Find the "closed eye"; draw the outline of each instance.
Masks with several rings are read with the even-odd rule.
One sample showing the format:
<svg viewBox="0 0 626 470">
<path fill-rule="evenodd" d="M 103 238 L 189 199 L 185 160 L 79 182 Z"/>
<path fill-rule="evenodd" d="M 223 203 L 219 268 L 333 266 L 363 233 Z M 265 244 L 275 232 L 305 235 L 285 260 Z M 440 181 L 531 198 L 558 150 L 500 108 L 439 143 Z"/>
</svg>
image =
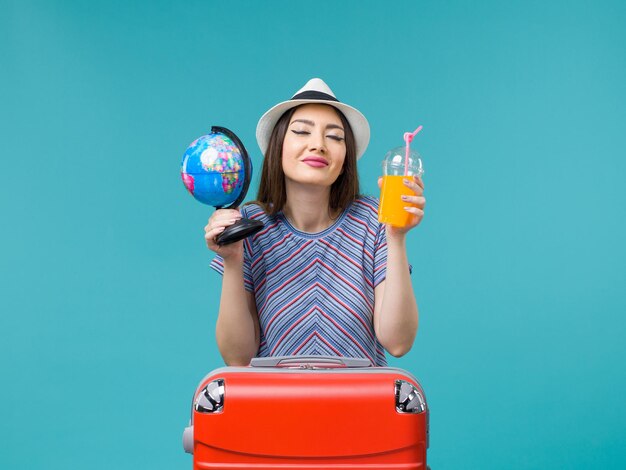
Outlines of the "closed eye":
<svg viewBox="0 0 626 470">
<path fill-rule="evenodd" d="M 291 129 L 291 132 L 297 135 L 308 135 L 312 133 L 310 131 L 302 130 L 297 130 Z M 345 140 L 344 137 L 336 135 L 327 135 L 326 137 L 335 141 L 340 142 Z"/>
</svg>

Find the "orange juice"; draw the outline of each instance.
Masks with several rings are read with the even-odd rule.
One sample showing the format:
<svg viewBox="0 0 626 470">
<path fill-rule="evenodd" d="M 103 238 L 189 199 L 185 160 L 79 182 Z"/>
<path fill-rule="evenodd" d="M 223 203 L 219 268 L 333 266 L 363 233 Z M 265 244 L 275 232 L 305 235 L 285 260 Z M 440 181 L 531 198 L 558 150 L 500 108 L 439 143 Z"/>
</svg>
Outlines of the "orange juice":
<svg viewBox="0 0 626 470">
<path fill-rule="evenodd" d="M 405 207 L 414 205 L 400 199 L 402 195 L 414 196 L 414 192 L 403 183 L 404 178 L 412 178 L 401 175 L 387 175 L 383 177 L 380 197 L 379 214 L 378 218 L 379 222 L 398 227 L 405 227 L 414 215 L 404 210 Z"/>
</svg>

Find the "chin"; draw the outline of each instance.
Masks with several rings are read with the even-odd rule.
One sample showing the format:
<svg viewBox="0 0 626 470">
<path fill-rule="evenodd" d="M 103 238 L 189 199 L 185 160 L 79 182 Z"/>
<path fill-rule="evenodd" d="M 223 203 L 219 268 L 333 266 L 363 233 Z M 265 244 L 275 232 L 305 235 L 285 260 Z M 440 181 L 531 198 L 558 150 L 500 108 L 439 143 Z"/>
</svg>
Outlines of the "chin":
<svg viewBox="0 0 626 470">
<path fill-rule="evenodd" d="M 325 186 L 330 187 L 337 179 L 338 175 L 333 176 L 328 174 L 324 175 L 317 175 L 306 172 L 307 174 L 300 173 L 289 178 L 295 183 L 308 185 Z"/>
</svg>

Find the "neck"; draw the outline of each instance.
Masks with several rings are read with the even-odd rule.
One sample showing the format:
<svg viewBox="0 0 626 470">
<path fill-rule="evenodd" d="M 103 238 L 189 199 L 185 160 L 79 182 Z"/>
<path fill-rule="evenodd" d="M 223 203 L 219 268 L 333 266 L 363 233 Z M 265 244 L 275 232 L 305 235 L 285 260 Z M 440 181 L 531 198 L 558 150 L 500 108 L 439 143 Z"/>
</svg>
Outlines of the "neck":
<svg viewBox="0 0 626 470">
<path fill-rule="evenodd" d="M 317 233 L 329 228 L 339 214 L 339 211 L 332 212 L 329 206 L 330 188 L 326 187 L 299 187 L 297 191 L 290 191 L 289 184 L 287 184 L 287 202 L 283 208 L 283 212 L 293 226 L 298 230 L 309 233 Z"/>
</svg>

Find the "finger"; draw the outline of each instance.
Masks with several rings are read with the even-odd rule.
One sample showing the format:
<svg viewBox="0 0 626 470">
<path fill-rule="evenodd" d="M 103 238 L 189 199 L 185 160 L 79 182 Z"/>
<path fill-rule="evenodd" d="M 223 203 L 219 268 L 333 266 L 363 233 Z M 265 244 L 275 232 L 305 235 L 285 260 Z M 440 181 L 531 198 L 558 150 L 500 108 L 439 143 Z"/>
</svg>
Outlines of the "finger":
<svg viewBox="0 0 626 470">
<path fill-rule="evenodd" d="M 220 228 L 224 229 L 225 228 L 237 222 L 241 218 L 233 218 L 231 219 L 225 219 L 215 220 L 213 221 L 205 227 L 205 232 L 209 233 L 208 232 L 215 229 Z"/>
<path fill-rule="evenodd" d="M 237 217 L 241 217 L 241 213 L 238 210 L 234 209 L 217 209 L 213 214 L 209 220 L 214 219 L 233 218 Z"/>
<path fill-rule="evenodd" d="M 401 198 L 404 202 L 407 202 L 413 204 L 422 209 L 425 207 L 426 200 L 425 197 L 418 196 L 414 196 L 402 195 Z"/>
<path fill-rule="evenodd" d="M 236 221 L 242 218 L 241 213 L 228 211 L 223 213 L 218 214 L 211 218 L 208 225 L 213 226 L 217 224 L 221 224 L 230 221 Z"/>
<path fill-rule="evenodd" d="M 422 192 L 424 188 L 424 184 L 422 179 L 421 176 L 415 175 L 414 178 L 415 183 L 422 189 Z"/>
<path fill-rule="evenodd" d="M 224 231 L 226 227 L 216 227 L 210 230 L 205 233 L 205 239 L 211 239 L 213 238 L 220 233 Z"/>
<path fill-rule="evenodd" d="M 417 216 L 417 217 L 421 219 L 423 217 L 424 213 L 424 211 L 423 210 L 416 207 L 408 206 L 407 206 L 403 208 L 406 211 Z"/>
<path fill-rule="evenodd" d="M 421 187 L 415 182 L 407 178 L 404 178 L 403 181 L 404 185 L 411 189 L 416 195 L 421 196 L 423 193 L 423 188 Z"/>
<path fill-rule="evenodd" d="M 216 211 L 217 218 L 242 218 L 241 214 L 238 210 L 230 209 L 228 210 L 224 210 Z"/>
<path fill-rule="evenodd" d="M 377 181 L 379 189 L 383 188 L 382 187 L 382 177 L 379 177 Z"/>
<path fill-rule="evenodd" d="M 216 237 L 225 230 L 225 227 L 217 227 L 205 233 L 205 239 L 208 245 L 212 245 L 211 244 L 215 245 L 216 243 Z"/>
</svg>

